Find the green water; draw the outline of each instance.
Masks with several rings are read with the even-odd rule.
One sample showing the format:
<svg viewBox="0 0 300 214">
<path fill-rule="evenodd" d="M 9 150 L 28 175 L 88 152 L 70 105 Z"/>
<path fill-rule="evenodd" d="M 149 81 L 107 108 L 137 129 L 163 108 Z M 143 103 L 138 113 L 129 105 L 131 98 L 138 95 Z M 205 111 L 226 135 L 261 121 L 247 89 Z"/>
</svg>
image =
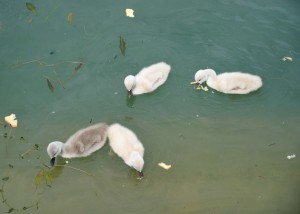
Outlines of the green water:
<svg viewBox="0 0 300 214">
<path fill-rule="evenodd" d="M 2 118 L 12 113 L 17 114 L 18 128 L 5 127 L 3 118 L 0 129 L 0 174 L 1 194 L 0 213 L 10 212 L 27 213 L 217 213 L 299 213 L 300 183 L 299 159 L 300 155 L 300 83 L 300 2 L 295 0 L 223 0 L 207 1 L 193 0 L 113 1 L 109 0 L 95 1 L 31 1 L 36 8 L 37 15 L 26 9 L 25 1 L 14 1 L 0 0 L 0 114 Z M 123 163 L 121 159 L 111 153 L 108 145 L 87 158 L 71 159 L 66 167 L 58 167 L 51 171 L 43 165 L 50 162 L 46 150 L 48 143 L 55 140 L 64 141 L 77 130 L 96 122 L 120 123 L 133 130 L 145 146 L 145 179 L 136 180 L 137 174 Z M 264 85 L 259 91 L 246 95 L 228 95 L 211 91 L 195 91 L 189 83 L 193 80 L 195 72 L 206 67 L 213 68 L 219 73 L 238 70 L 259 75 L 263 78 Z M 126 75 L 137 73 L 141 68 L 163 60 L 173 67 L 166 83 L 154 93 L 139 96 L 128 102 L 123 80 Z M 126 45 L 125 57 L 120 53 L 119 36 L 124 38 Z M 124 8 L 135 9 L 135 18 L 125 17 Z M 161 161 L 173 165 L 167 172 L 156 165 Z M 77 61 L 85 63 L 72 76 Z M 54 94 L 48 89 L 46 78 L 50 80 L 54 88 Z M 69 12 L 73 13 L 72 24 L 67 23 Z M 296 158 L 288 160 L 287 155 L 296 154 Z M 59 158 L 58 163 L 63 166 L 66 160 Z M 292 57 L 293 61 L 281 59 L 286 56 Z M 55 82 L 56 78 L 60 78 L 62 85 Z"/>
</svg>

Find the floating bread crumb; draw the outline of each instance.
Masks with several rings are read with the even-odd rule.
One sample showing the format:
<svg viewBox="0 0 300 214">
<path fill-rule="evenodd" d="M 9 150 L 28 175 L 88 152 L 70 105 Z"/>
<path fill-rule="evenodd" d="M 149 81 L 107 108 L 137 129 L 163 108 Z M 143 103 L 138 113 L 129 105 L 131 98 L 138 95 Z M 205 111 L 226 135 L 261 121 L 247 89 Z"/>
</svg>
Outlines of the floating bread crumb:
<svg viewBox="0 0 300 214">
<path fill-rule="evenodd" d="M 159 166 L 167 170 L 171 168 L 171 165 L 168 165 L 162 162 L 161 162 L 157 164 L 159 165 L 157 166 Z"/>
<path fill-rule="evenodd" d="M 14 114 L 10 114 L 12 115 L 7 116 L 4 118 L 7 123 L 13 127 L 17 127 L 17 122 L 18 122 L 16 118 L 16 115 Z"/>
<path fill-rule="evenodd" d="M 296 155 L 294 154 L 290 155 L 289 156 L 288 154 L 287 159 L 292 159 L 296 157 Z"/>
<path fill-rule="evenodd" d="M 131 18 L 135 17 L 134 14 L 134 10 L 129 8 L 126 8 L 125 11 L 126 16 L 131 17 Z"/>
<path fill-rule="evenodd" d="M 190 84 L 196 84 L 198 82 L 190 82 Z"/>
<path fill-rule="evenodd" d="M 197 90 L 201 90 L 208 91 L 208 88 L 206 86 L 204 87 L 201 85 L 200 85 L 195 89 Z"/>
<path fill-rule="evenodd" d="M 285 58 L 284 56 L 282 60 L 285 61 L 287 60 L 292 62 L 293 60 L 293 58 L 291 57 L 285 56 Z"/>
</svg>

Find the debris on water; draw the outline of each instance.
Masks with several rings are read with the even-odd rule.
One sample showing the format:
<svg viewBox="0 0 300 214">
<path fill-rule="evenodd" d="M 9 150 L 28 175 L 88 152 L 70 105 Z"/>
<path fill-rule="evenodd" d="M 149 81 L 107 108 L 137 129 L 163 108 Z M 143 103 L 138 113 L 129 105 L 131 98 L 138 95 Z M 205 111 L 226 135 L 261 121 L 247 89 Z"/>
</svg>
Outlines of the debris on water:
<svg viewBox="0 0 300 214">
<path fill-rule="evenodd" d="M 3 181 L 8 181 L 9 180 L 9 176 L 5 176 L 7 177 L 3 177 L 2 180 Z"/>
<path fill-rule="evenodd" d="M 6 122 L 10 125 L 12 126 L 10 127 L 17 127 L 18 120 L 17 122 L 16 115 L 14 114 L 10 114 L 12 115 L 7 116 L 4 118 Z"/>
<path fill-rule="evenodd" d="M 169 170 L 171 167 L 171 165 L 166 164 L 162 162 L 158 163 L 158 165 L 159 166 L 164 169 Z"/>
<path fill-rule="evenodd" d="M 55 80 L 64 90 L 65 88 L 62 82 L 58 76 L 56 76 Z"/>
<path fill-rule="evenodd" d="M 49 54 L 52 55 L 56 52 L 54 49 L 52 52 L 51 50 Z"/>
<path fill-rule="evenodd" d="M 79 65 L 76 65 L 76 66 L 72 72 L 69 78 L 67 79 L 70 80 L 73 76 L 73 74 L 74 76 L 84 63 L 82 61 L 77 64 Z"/>
<path fill-rule="evenodd" d="M 294 154 L 290 155 L 289 156 L 288 154 L 287 159 L 292 159 L 296 157 L 296 155 Z"/>
<path fill-rule="evenodd" d="M 119 43 L 119 47 L 121 52 L 124 57 L 125 55 L 126 47 L 126 43 L 123 37 L 121 36 L 120 35 Z"/>
<path fill-rule="evenodd" d="M 54 92 L 54 88 L 52 84 L 48 78 L 46 79 L 47 81 L 47 85 L 49 89 L 53 94 Z"/>
<path fill-rule="evenodd" d="M 293 61 L 293 58 L 288 56 L 286 56 L 281 59 L 284 61 L 286 61 L 287 60 L 291 62 Z"/>
<path fill-rule="evenodd" d="M 69 24 L 72 24 L 73 14 L 74 13 L 70 12 L 68 14 L 68 19 L 67 19 Z"/>
<path fill-rule="evenodd" d="M 135 17 L 134 14 L 134 10 L 129 8 L 126 8 L 125 10 L 125 14 L 127 17 L 131 17 L 131 18 Z"/>
<path fill-rule="evenodd" d="M 203 87 L 204 86 L 200 85 L 196 88 L 194 89 L 199 90 L 201 90 L 208 91 L 208 90 L 207 86 Z"/>
<path fill-rule="evenodd" d="M 26 8 L 34 14 L 38 13 L 37 12 L 36 8 L 32 3 L 28 2 L 26 2 Z"/>
</svg>

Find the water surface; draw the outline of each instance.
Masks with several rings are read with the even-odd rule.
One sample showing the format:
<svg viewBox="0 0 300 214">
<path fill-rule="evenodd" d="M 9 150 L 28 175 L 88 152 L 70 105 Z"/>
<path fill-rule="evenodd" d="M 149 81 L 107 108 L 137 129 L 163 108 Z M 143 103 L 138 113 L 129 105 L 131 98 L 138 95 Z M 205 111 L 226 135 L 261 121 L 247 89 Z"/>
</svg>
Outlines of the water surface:
<svg viewBox="0 0 300 214">
<path fill-rule="evenodd" d="M 24 1 L 1 1 L 0 6 L 0 99 L 0 113 L 3 118 L 12 113 L 16 114 L 19 122 L 17 128 L 4 127 L 4 119 L 0 131 L 0 168 L 2 200 L 0 212 L 47 213 L 64 212 L 77 213 L 298 213 L 300 192 L 299 154 L 300 118 L 299 80 L 300 32 L 300 3 L 292 0 L 283 1 L 275 0 L 257 1 L 228 0 L 204 1 L 86 1 L 82 2 L 66 1 L 31 1 L 37 11 L 36 15 L 27 9 Z M 51 171 L 43 165 L 50 162 L 46 150 L 48 143 L 55 140 L 64 141 L 77 130 L 97 122 L 120 123 L 133 130 L 145 146 L 145 178 L 139 181 L 135 172 L 124 164 L 121 159 L 111 152 L 108 144 L 89 157 L 69 160 L 66 167 L 58 167 Z M 209 67 L 219 73 L 236 70 L 260 75 L 265 83 L 261 89 L 248 95 L 227 95 L 211 90 L 207 92 L 194 90 L 190 84 L 196 71 Z M 133 100 L 127 101 L 123 80 L 126 75 L 136 73 L 144 67 L 162 60 L 170 64 L 172 68 L 168 81 L 154 93 L 138 96 Z M 126 45 L 125 57 L 120 53 L 119 36 L 124 38 Z M 161 161 L 172 164 L 172 168 L 166 171 L 156 166 Z M 135 9 L 135 18 L 127 18 L 124 13 L 125 8 Z M 82 68 L 72 74 L 78 62 L 83 62 Z M 53 83 L 54 93 L 47 86 L 47 78 Z M 71 11 L 73 15 L 72 25 L 68 23 L 68 15 Z M 67 161 L 61 158 L 57 162 L 63 166 Z M 296 154 L 296 158 L 288 160 L 287 155 Z M 281 60 L 286 56 L 292 57 L 293 61 Z M 58 77 L 63 84 L 56 82 Z"/>
</svg>

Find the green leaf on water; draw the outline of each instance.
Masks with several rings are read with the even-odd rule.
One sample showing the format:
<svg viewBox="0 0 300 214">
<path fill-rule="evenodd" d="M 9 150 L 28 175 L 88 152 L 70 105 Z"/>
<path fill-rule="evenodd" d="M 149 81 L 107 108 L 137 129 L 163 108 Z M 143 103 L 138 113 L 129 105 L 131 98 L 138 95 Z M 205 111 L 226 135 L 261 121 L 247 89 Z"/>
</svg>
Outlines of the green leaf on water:
<svg viewBox="0 0 300 214">
<path fill-rule="evenodd" d="M 48 184 L 52 183 L 53 179 L 53 178 L 52 174 L 48 171 L 44 171 L 44 178 L 46 179 L 46 183 Z"/>
<path fill-rule="evenodd" d="M 52 183 L 53 179 L 53 173 L 52 175 L 51 171 L 45 170 L 41 170 L 43 171 L 38 172 L 35 177 L 34 179 L 34 183 L 37 188 L 41 183 L 43 181 L 45 181 L 47 185 Z"/>
<path fill-rule="evenodd" d="M 43 175 L 41 174 L 44 172 L 41 172 L 37 173 L 34 179 L 34 183 L 36 187 L 40 185 L 41 181 Z"/>
<path fill-rule="evenodd" d="M 35 14 L 37 13 L 36 7 L 31 3 L 30 2 L 26 2 L 26 6 L 28 10 Z"/>
<path fill-rule="evenodd" d="M 120 50 L 123 56 L 125 56 L 126 44 L 126 43 L 123 37 L 121 36 L 120 35 L 119 46 Z"/>
<path fill-rule="evenodd" d="M 8 181 L 9 180 L 9 176 L 5 177 L 4 178 L 3 176 L 2 181 Z"/>
<path fill-rule="evenodd" d="M 54 92 L 54 88 L 52 84 L 48 78 L 47 79 L 47 84 L 49 89 L 53 94 Z"/>
</svg>

